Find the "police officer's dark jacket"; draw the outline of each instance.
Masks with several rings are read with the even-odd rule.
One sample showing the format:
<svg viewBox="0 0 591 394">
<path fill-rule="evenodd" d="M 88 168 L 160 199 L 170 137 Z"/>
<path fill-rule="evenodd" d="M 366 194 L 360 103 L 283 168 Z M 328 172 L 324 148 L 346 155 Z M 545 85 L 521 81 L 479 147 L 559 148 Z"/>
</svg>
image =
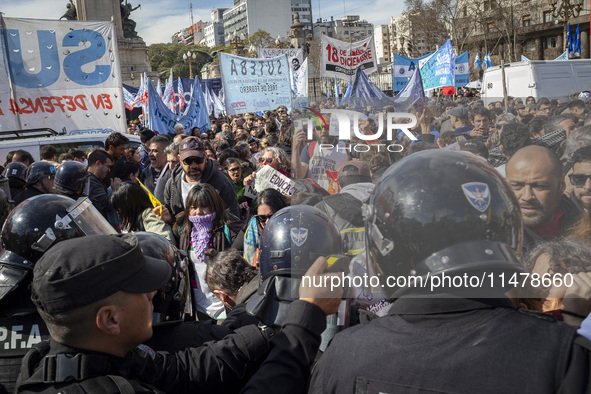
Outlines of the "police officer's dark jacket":
<svg viewBox="0 0 591 394">
<path fill-rule="evenodd" d="M 142 345 L 130 352 L 123 358 L 103 353 L 77 349 L 49 340 L 38 344 L 24 357 L 16 392 L 55 392 L 65 388 L 69 389 L 68 393 L 122 393 L 201 392 L 237 392 L 240 388 L 235 386 L 247 377 L 249 363 L 258 361 L 266 355 L 268 350 L 268 342 L 259 328 L 254 325 L 240 329 L 226 339 L 198 348 L 189 348 L 184 351 L 171 354 L 164 352 L 156 352 Z"/>
</svg>

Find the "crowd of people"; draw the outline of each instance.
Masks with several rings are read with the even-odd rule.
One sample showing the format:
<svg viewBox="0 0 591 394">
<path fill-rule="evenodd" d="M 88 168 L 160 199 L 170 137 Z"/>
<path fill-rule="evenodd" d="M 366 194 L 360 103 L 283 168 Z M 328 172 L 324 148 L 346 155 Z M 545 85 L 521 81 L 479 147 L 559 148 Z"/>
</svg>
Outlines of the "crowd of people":
<svg viewBox="0 0 591 394">
<path fill-rule="evenodd" d="M 10 188 L 0 195 L 3 252 L 0 256 L 0 326 L 12 327 L 12 337 L 0 335 L 8 353 L 0 354 L 0 392 L 69 392 L 185 392 L 198 390 L 216 392 L 588 392 L 591 349 L 591 190 L 591 93 L 577 91 L 568 101 L 511 97 L 488 104 L 468 94 L 452 98 L 425 98 L 425 106 L 407 108 L 418 120 L 410 130 L 415 138 L 399 132 L 396 142 L 384 138 L 339 140 L 327 113 L 326 124 L 313 127 L 314 140 L 295 126 L 304 113 L 281 106 L 270 111 L 212 118 L 210 130 L 175 125 L 171 130 L 151 130 L 132 120 L 126 133 L 139 135 L 142 144 L 135 147 L 123 133 L 112 133 L 103 146 L 84 151 L 74 149 L 61 155 L 49 144 L 41 149 L 39 162 L 23 149 L 9 153 L 4 166 Z M 387 277 L 460 275 L 515 275 L 529 279 L 499 286 L 496 278 L 484 294 L 451 285 L 434 291 L 387 284 Z M 350 277 L 374 276 L 380 283 L 350 287 L 306 286 L 302 277 L 335 278 L 341 273 Z M 374 135 L 392 108 L 365 107 L 358 126 L 363 134 Z M 288 194 L 261 179 L 266 170 L 291 179 L 295 192 Z M 346 107 L 329 102 L 309 104 L 313 111 Z M 379 149 L 394 142 L 402 149 Z"/>
</svg>

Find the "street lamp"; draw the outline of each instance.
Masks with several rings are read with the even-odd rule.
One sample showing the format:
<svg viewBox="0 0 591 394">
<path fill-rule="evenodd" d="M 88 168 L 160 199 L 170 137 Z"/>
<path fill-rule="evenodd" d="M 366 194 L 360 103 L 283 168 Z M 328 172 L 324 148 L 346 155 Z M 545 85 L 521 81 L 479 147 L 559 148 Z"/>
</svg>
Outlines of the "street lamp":
<svg viewBox="0 0 591 394">
<path fill-rule="evenodd" d="M 557 9 L 558 0 L 548 0 L 548 4 L 550 5 L 550 9 L 553 17 L 556 18 L 562 18 L 564 23 L 563 34 L 564 50 L 566 50 L 567 42 L 566 44 L 566 39 L 568 22 L 571 17 L 575 18 L 579 16 L 582 6 L 583 0 L 561 0 L 559 5 Z"/>
<path fill-rule="evenodd" d="M 182 57 L 184 61 L 189 63 L 190 75 L 190 79 L 193 79 L 192 67 L 192 63 L 195 61 L 196 57 L 195 53 L 191 53 L 189 50 L 185 55 L 184 53 Z"/>
</svg>

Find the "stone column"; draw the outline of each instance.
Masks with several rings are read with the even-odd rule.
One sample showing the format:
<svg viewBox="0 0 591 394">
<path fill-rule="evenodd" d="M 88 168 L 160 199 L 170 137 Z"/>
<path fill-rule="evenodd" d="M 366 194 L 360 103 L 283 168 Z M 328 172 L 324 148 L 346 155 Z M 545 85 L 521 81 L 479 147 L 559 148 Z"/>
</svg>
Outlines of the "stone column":
<svg viewBox="0 0 591 394">
<path fill-rule="evenodd" d="M 535 37 L 535 46 L 536 48 L 534 53 L 536 58 L 531 60 L 544 60 L 543 42 L 541 38 L 537 37 L 536 39 Z"/>
<path fill-rule="evenodd" d="M 585 59 L 589 59 L 590 57 L 590 48 L 589 31 L 585 30 L 581 30 L 581 58 Z"/>
<path fill-rule="evenodd" d="M 117 0 L 75 0 L 77 12 L 78 20 L 85 21 L 109 21 L 113 19 L 117 32 L 117 38 L 123 38 L 123 33 L 121 15 L 121 1 Z"/>
</svg>

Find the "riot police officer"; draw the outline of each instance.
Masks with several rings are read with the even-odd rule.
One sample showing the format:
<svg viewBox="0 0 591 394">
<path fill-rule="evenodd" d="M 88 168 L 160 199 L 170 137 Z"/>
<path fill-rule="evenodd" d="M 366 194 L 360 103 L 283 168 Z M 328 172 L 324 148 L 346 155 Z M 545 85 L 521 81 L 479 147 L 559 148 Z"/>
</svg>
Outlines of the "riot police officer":
<svg viewBox="0 0 591 394">
<path fill-rule="evenodd" d="M 17 205 L 26 199 L 34 196 L 52 192 L 54 179 L 56 174 L 56 168 L 52 163 L 44 161 L 40 161 L 34 163 L 27 169 L 26 187 L 13 198 L 15 204 Z"/>
<path fill-rule="evenodd" d="M 92 205 L 87 198 L 74 201 L 68 197 L 52 194 L 43 194 L 26 200 L 11 212 L 6 221 L 2 231 L 2 251 L 0 255 L 0 326 L 5 335 L 0 335 L 0 393 L 8 392 L 12 393 L 20 368 L 22 358 L 31 347 L 49 336 L 46 326 L 40 317 L 31 301 L 30 286 L 34 266 L 37 261 L 47 250 L 63 240 L 93 234 L 111 234 L 115 233 L 112 227 Z"/>
<path fill-rule="evenodd" d="M 80 162 L 74 161 L 65 161 L 58 167 L 53 186 L 55 193 L 67 196 L 73 199 L 77 199 L 81 196 L 88 177 L 86 166 Z"/>
<path fill-rule="evenodd" d="M 518 257 L 521 245 L 522 223 L 517 201 L 508 184 L 485 162 L 470 153 L 441 150 L 431 150 L 413 154 L 396 163 L 384 174 L 371 195 L 365 210 L 368 267 L 378 279 L 384 295 L 392 304 L 388 315 L 348 329 L 336 335 L 313 372 L 310 392 L 453 392 L 458 393 L 537 392 L 589 392 L 590 342 L 577 335 L 575 329 L 541 313 L 516 309 L 503 293 L 516 284 L 501 280 L 524 272 Z M 445 286 L 429 287 L 446 277 L 452 278 Z M 487 278 L 480 289 L 473 278 Z M 466 287 L 463 277 L 471 280 Z"/>
</svg>

